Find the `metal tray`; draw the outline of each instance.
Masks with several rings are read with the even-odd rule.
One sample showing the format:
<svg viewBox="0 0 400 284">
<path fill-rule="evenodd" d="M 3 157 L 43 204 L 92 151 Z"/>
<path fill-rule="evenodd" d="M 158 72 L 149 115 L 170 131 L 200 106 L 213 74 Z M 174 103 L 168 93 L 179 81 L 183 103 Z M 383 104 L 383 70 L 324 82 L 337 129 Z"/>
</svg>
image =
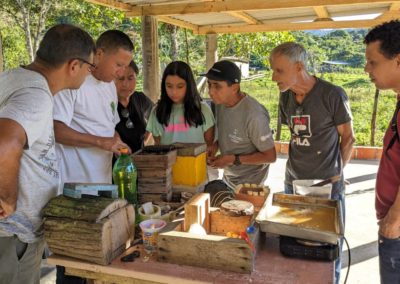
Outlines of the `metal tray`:
<svg viewBox="0 0 400 284">
<path fill-rule="evenodd" d="M 282 194 L 274 194 L 272 200 L 267 200 L 257 216 L 256 220 L 260 225 L 261 231 L 310 240 L 314 241 L 325 242 L 331 244 L 337 244 L 339 238 L 344 235 L 344 226 L 341 214 L 340 202 L 335 200 L 306 196 Z"/>
</svg>

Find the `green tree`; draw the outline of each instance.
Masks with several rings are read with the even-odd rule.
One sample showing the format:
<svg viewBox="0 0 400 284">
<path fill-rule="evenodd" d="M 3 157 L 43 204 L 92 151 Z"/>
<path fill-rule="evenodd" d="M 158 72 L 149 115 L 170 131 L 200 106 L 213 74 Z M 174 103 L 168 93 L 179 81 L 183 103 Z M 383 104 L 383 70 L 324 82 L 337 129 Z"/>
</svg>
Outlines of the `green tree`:
<svg viewBox="0 0 400 284">
<path fill-rule="evenodd" d="M 278 44 L 288 41 L 293 41 L 294 39 L 293 35 L 289 32 L 264 32 L 262 33 L 231 34 L 224 34 L 218 37 L 218 49 L 219 57 L 231 56 L 254 60 L 257 62 L 263 62 L 264 66 L 269 66 L 268 58 L 269 52 Z"/>
</svg>

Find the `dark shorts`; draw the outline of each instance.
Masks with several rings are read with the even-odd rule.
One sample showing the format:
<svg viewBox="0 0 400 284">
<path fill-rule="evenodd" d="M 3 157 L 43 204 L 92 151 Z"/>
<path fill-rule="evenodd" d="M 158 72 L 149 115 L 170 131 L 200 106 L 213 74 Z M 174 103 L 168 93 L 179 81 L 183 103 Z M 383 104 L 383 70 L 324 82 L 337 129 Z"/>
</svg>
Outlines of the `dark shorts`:
<svg viewBox="0 0 400 284">
<path fill-rule="evenodd" d="M 26 243 L 22 242 L 15 236 L 11 237 L 0 237 L 0 284 L 18 284 L 22 283 L 27 284 L 36 284 L 40 283 L 40 274 L 41 262 L 45 244 L 44 240 L 33 243 Z"/>
</svg>

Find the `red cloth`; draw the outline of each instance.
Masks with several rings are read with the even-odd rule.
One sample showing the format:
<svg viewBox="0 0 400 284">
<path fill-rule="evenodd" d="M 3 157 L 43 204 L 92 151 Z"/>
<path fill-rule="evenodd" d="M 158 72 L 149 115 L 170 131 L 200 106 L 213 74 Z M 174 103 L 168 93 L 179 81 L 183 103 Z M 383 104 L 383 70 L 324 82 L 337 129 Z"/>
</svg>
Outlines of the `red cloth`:
<svg viewBox="0 0 400 284">
<path fill-rule="evenodd" d="M 376 194 L 375 205 L 377 218 L 381 219 L 385 217 L 389 209 L 395 201 L 400 183 L 400 144 L 398 140 L 396 140 L 392 147 L 386 152 L 386 150 L 392 138 L 395 134 L 391 129 L 390 124 L 384 137 L 383 153 L 381 159 L 377 175 L 376 184 Z M 397 130 L 400 135 L 400 112 L 397 115 Z"/>
</svg>

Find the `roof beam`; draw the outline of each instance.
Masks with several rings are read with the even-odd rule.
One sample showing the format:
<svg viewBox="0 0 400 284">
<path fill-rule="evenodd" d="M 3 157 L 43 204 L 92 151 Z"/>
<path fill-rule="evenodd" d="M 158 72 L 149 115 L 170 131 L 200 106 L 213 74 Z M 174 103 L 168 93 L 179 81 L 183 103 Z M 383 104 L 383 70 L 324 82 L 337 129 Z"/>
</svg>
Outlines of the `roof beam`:
<svg viewBox="0 0 400 284">
<path fill-rule="evenodd" d="M 157 16 L 157 20 L 162 22 L 170 24 L 184 28 L 192 30 L 195 33 L 199 32 L 198 31 L 199 26 L 193 24 L 180 20 L 169 17 L 163 16 Z"/>
<path fill-rule="evenodd" d="M 327 10 L 324 6 L 314 6 L 313 8 L 319 20 L 320 19 L 326 19 L 330 18 L 330 16 Z"/>
<path fill-rule="evenodd" d="M 280 31 L 307 30 L 330 29 L 355 28 L 368 28 L 382 23 L 389 20 L 396 18 L 400 18 L 400 12 L 395 15 L 392 12 L 389 16 L 382 18 L 370 20 L 337 21 L 322 21 L 310 22 L 298 23 L 266 22 L 260 25 L 254 25 L 210 26 L 200 26 L 198 30 L 198 34 L 219 33 L 238 33 L 257 32 Z"/>
<path fill-rule="evenodd" d="M 262 22 L 258 20 L 246 13 L 245 12 L 229 11 L 230 12 L 226 12 L 236 18 L 238 18 L 249 24 L 262 24 Z"/>
<path fill-rule="evenodd" d="M 99 5 L 120 10 L 121 11 L 128 11 L 132 10 L 133 6 L 129 4 L 126 4 L 116 0 L 85 0 L 88 2 Z"/>
<path fill-rule="evenodd" d="M 398 2 L 396 3 L 392 3 L 389 10 L 392 11 L 399 11 L 400 9 L 400 3 Z"/>
<path fill-rule="evenodd" d="M 389 11 L 387 11 L 376 18 L 376 19 L 383 20 L 392 20 L 398 18 L 400 18 L 400 3 L 392 3 L 388 10 Z"/>
<path fill-rule="evenodd" d="M 301 0 L 303 1 L 295 0 L 271 0 L 267 1 L 253 0 L 240 1 L 236 0 L 217 1 L 207 2 L 184 3 L 180 4 L 165 4 L 143 5 L 132 5 L 132 9 L 126 13 L 128 17 L 133 17 L 147 15 L 153 16 L 162 15 L 178 15 L 187 14 L 206 13 L 217 12 L 240 11 L 279 9 L 288 9 L 305 7 L 324 6 L 333 6 L 351 4 L 366 4 L 371 3 L 371 0 Z M 373 0 L 374 3 L 399 3 L 400 1 L 377 0 Z M 92 1 L 112 1 L 110 0 L 89 0 Z"/>
</svg>

